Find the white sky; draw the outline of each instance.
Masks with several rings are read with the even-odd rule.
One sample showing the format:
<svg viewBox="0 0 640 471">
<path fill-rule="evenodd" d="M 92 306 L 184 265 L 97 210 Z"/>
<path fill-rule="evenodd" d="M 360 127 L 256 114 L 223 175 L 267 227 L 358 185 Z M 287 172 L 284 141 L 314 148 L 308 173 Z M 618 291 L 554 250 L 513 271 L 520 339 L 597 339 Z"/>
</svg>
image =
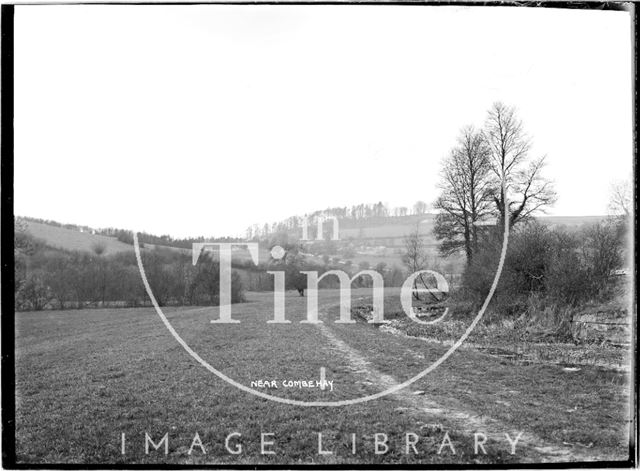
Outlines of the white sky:
<svg viewBox="0 0 640 471">
<path fill-rule="evenodd" d="M 548 154 L 546 174 L 554 180 L 560 198 L 550 215 L 604 215 L 611 181 L 632 177 L 631 19 L 628 13 L 503 7 L 345 6 L 126 6 L 17 6 L 15 17 L 15 214 L 102 227 L 111 226 L 175 235 L 241 235 L 247 226 L 331 206 L 383 201 L 392 206 L 411 206 L 417 200 L 434 201 L 439 165 L 465 124 L 482 125 L 488 108 L 498 99 L 516 108 L 534 142 L 535 155 Z"/>
</svg>

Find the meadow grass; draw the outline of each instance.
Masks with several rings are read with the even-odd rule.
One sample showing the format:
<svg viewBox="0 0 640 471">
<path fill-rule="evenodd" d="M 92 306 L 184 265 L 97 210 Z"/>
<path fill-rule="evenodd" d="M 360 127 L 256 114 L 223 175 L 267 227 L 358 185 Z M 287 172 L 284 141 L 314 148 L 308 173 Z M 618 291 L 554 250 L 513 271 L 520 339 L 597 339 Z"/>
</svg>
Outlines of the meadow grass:
<svg viewBox="0 0 640 471">
<path fill-rule="evenodd" d="M 383 463 L 507 463 L 536 461 L 541 455 L 524 446 L 513 456 L 507 441 L 488 440 L 486 453 L 474 454 L 474 435 L 446 416 L 411 404 L 397 394 L 366 403 L 336 408 L 301 407 L 277 403 L 242 392 L 213 375 L 193 360 L 169 333 L 151 308 L 30 312 L 16 313 L 16 452 L 19 463 L 54 463 L 285 464 L 310 463 L 330 464 Z M 299 400 L 348 400 L 382 390 L 382 385 L 375 373 L 402 381 L 421 370 L 442 352 L 444 347 L 386 333 L 369 324 L 337 325 L 330 309 L 324 325 L 338 339 L 360 354 L 370 367 L 357 366 L 330 343 L 317 326 L 299 323 L 303 318 L 306 299 L 287 292 L 287 317 L 292 324 L 266 324 L 273 315 L 271 295 L 249 293 L 249 302 L 233 306 L 233 315 L 241 324 L 210 324 L 217 315 L 217 308 L 167 308 L 167 317 L 187 343 L 211 364 L 240 383 L 250 385 L 252 380 L 319 379 L 320 368 L 325 368 L 327 379 L 334 381 L 334 390 L 280 388 L 263 392 Z M 461 350 L 435 371 L 406 390 L 405 395 L 417 393 L 448 408 L 499 419 L 508 434 L 524 429 L 569 450 L 584 448 L 596 457 L 626 460 L 628 387 L 626 380 L 615 384 L 590 369 L 572 373 L 545 366 L 518 367 L 484 355 Z M 236 456 L 225 449 L 225 437 L 231 432 L 240 432 L 243 452 Z M 157 443 L 164 434 L 168 434 L 168 455 L 162 449 L 145 454 L 145 432 Z M 387 433 L 390 451 L 381 455 L 374 452 L 375 433 Z M 273 433 L 275 454 L 261 454 L 261 433 Z M 418 454 L 405 453 L 406 432 L 419 435 Z M 321 290 L 321 305 L 332 306 L 339 300 L 336 290 Z M 446 431 L 454 445 L 455 455 L 446 448 L 437 454 Z M 187 453 L 197 431 L 207 454 L 196 447 L 192 454 Z M 317 433 L 323 433 L 323 447 L 333 452 L 330 456 L 318 454 Z M 121 433 L 127 434 L 125 455 L 121 454 Z M 356 452 L 352 454 L 351 433 L 357 436 Z"/>
</svg>

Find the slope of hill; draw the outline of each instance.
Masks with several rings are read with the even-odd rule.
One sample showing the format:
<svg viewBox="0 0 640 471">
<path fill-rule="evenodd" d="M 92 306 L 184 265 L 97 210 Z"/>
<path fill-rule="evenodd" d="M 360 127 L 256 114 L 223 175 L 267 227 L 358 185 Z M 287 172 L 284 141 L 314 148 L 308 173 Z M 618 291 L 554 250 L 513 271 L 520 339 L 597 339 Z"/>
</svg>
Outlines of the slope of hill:
<svg viewBox="0 0 640 471">
<path fill-rule="evenodd" d="M 89 252 L 93 251 L 96 245 L 101 245 L 105 247 L 104 255 L 112 255 L 121 252 L 133 251 L 134 249 L 132 245 L 121 242 L 116 238 L 103 235 L 95 234 L 86 231 L 82 232 L 78 230 L 61 227 L 33 221 L 25 221 L 29 233 L 36 238 L 41 240 L 48 246 L 64 250 L 73 251 L 85 251 Z M 146 243 L 142 248 L 144 250 L 157 248 L 158 249 L 171 250 L 190 256 L 192 253 L 191 249 L 153 244 Z M 250 260 L 250 255 L 244 250 L 234 250 L 233 257 L 234 260 Z M 262 247 L 259 256 L 260 261 L 266 261 L 269 257 L 269 252 Z"/>
<path fill-rule="evenodd" d="M 118 240 L 112 237 L 84 232 L 31 221 L 26 221 L 27 228 L 28 232 L 36 238 L 43 240 L 45 244 L 55 248 L 72 251 L 92 251 L 96 245 L 103 245 L 105 249 L 104 254 L 111 255 L 119 252 L 132 251 L 133 247 Z"/>
<path fill-rule="evenodd" d="M 561 226 L 565 226 L 569 228 L 573 227 L 577 227 L 588 224 L 594 224 L 603 220 L 608 216 L 542 216 L 537 218 L 537 220 L 544 224 L 555 227 Z"/>
<path fill-rule="evenodd" d="M 417 227 L 420 234 L 427 244 L 436 244 L 433 234 L 433 230 L 435 219 L 434 215 L 426 214 L 419 217 L 415 217 L 411 220 L 404 218 L 387 218 L 387 223 L 382 223 L 378 222 L 374 225 L 369 225 L 363 224 L 359 227 L 340 227 L 340 235 L 341 239 L 350 239 L 368 241 L 370 245 L 378 245 L 390 247 L 394 246 L 399 247 L 404 245 L 403 241 L 404 237 L 415 231 Z"/>
<path fill-rule="evenodd" d="M 404 238 L 418 227 L 428 250 L 435 255 L 437 243 L 433 235 L 435 217 L 432 213 L 419 216 L 393 217 L 358 220 L 340 220 L 340 241 L 349 242 L 361 247 L 362 253 L 351 258 L 357 263 L 366 260 L 374 264 L 381 261 L 389 264 L 400 263 L 398 255 L 404 244 Z M 107 255 L 134 250 L 133 246 L 122 242 L 114 237 L 66 228 L 33 221 L 26 221 L 28 231 L 35 237 L 44 241 L 46 245 L 64 250 L 93 251 L 96 245 L 103 245 Z M 601 221 L 605 216 L 545 216 L 539 218 L 540 222 L 552 226 L 566 226 L 572 228 Z M 190 254 L 192 250 L 160 245 L 146 244 L 147 248 L 158 247 Z M 367 253 L 366 247 L 384 247 L 386 250 L 375 257 Z M 234 253 L 234 259 L 249 259 L 248 254 L 241 250 Z M 261 247 L 260 260 L 264 261 L 270 257 L 266 248 Z"/>
<path fill-rule="evenodd" d="M 386 222 L 379 218 L 375 218 L 374 224 L 367 224 L 367 220 L 360 220 L 356 226 L 349 220 L 339 220 L 340 228 L 340 238 L 346 240 L 351 239 L 362 242 L 368 245 L 376 245 L 390 247 L 404 247 L 403 239 L 417 228 L 427 246 L 434 247 L 439 243 L 434 236 L 433 231 L 435 223 L 435 214 L 425 214 L 420 216 L 392 217 L 385 218 Z M 576 228 L 588 224 L 592 224 L 603 220 L 606 216 L 543 216 L 536 219 L 541 223 L 552 227 L 563 226 L 570 228 Z"/>
</svg>

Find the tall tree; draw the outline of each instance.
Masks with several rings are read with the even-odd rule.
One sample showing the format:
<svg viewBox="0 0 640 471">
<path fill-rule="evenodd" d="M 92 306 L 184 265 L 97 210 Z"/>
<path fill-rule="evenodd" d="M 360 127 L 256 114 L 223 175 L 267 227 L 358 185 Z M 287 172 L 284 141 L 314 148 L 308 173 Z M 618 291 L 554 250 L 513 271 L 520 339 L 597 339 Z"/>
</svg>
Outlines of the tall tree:
<svg viewBox="0 0 640 471">
<path fill-rule="evenodd" d="M 542 170 L 545 164 L 545 157 L 530 159 L 531 140 L 525 134 L 521 120 L 517 117 L 514 108 L 498 102 L 489 110 L 484 129 L 484 136 L 489 148 L 489 161 L 493 176 L 493 200 L 502 222 L 506 213 L 509 217 L 509 224 L 513 225 L 528 218 L 535 212 L 555 202 L 556 194 L 550 181 L 542 176 Z M 509 202 L 508 208 L 505 208 L 505 195 L 501 183 L 503 179 Z"/>
<path fill-rule="evenodd" d="M 106 251 L 106 243 L 99 241 L 92 244 L 92 250 L 97 257 L 95 264 L 96 263 L 98 269 L 97 286 L 98 292 L 97 296 L 101 302 L 101 307 L 105 306 L 106 295 L 108 280 L 107 281 L 108 275 L 107 264 L 103 256 Z"/>
<path fill-rule="evenodd" d="M 306 275 L 300 273 L 306 269 L 305 257 L 301 254 L 302 248 L 301 244 L 295 243 L 281 243 L 282 250 L 280 259 L 271 258 L 270 262 L 274 270 L 285 272 L 285 289 L 293 289 L 297 290 L 300 296 L 304 296 L 304 292 L 306 288 Z M 272 250 L 276 243 L 269 248 Z"/>
<path fill-rule="evenodd" d="M 456 146 L 445 161 L 441 172 L 440 195 L 433 206 L 438 212 L 434 229 L 435 237 L 442 242 L 439 249 L 444 256 L 463 250 L 466 255 L 467 263 L 471 261 L 478 244 L 478 223 L 492 213 L 492 197 L 490 157 L 490 150 L 482 133 L 476 131 L 471 125 L 462 129 Z"/>
<path fill-rule="evenodd" d="M 413 231 L 408 235 L 404 239 L 405 250 L 402 259 L 403 264 L 409 269 L 409 275 L 427 268 L 428 260 L 427 251 L 420 230 L 419 223 L 417 223 Z M 413 296 L 417 301 L 419 297 L 417 290 L 417 279 L 415 279 L 413 287 Z M 423 281 L 421 275 L 419 280 Z"/>
<path fill-rule="evenodd" d="M 610 193 L 609 210 L 612 215 L 628 217 L 631 213 L 632 205 L 632 194 L 631 185 L 628 180 L 622 180 L 611 183 Z"/>
</svg>

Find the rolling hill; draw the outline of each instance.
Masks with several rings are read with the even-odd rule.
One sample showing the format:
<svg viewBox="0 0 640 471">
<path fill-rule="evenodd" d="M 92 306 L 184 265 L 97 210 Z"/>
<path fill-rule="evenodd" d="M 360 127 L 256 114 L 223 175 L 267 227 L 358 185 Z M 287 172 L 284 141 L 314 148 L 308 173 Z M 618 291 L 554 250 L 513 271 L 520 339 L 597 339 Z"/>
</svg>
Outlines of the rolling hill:
<svg viewBox="0 0 640 471">
<path fill-rule="evenodd" d="M 340 220 L 340 241 L 356 247 L 356 254 L 349 257 L 356 266 L 362 262 L 369 262 L 372 267 L 381 261 L 389 266 L 401 265 L 401 254 L 404 244 L 404 238 L 418 227 L 428 251 L 436 258 L 438 241 L 432 236 L 435 218 L 432 214 L 398 217 L 376 218 L 357 220 Z M 48 246 L 65 250 L 92 251 L 96 245 L 104 245 L 106 254 L 111 255 L 121 252 L 133 251 L 133 246 L 122 242 L 114 237 L 73 229 L 27 220 L 27 230 L 35 237 L 42 240 Z M 602 220 L 605 216 L 548 216 L 539 218 L 541 222 L 550 226 L 565 226 L 569 228 L 575 228 Z M 162 245 L 144 244 L 147 249 L 155 247 L 178 251 L 187 254 L 192 254 L 190 249 L 171 247 Z M 234 259 L 249 259 L 249 254 L 242 250 L 234 252 Z M 260 248 L 260 261 L 266 261 L 270 255 L 265 247 Z M 311 257 L 317 262 L 321 264 L 322 256 Z"/>
<path fill-rule="evenodd" d="M 34 237 L 43 241 L 45 245 L 59 249 L 71 251 L 85 251 L 89 252 L 93 251 L 95 246 L 101 245 L 105 247 L 104 255 L 111 255 L 122 252 L 129 252 L 134 250 L 133 245 L 127 244 L 120 241 L 117 238 L 93 233 L 89 231 L 83 231 L 37 222 L 26 220 L 27 231 Z M 142 249 L 152 249 L 156 248 L 176 251 L 187 255 L 191 255 L 191 249 L 154 244 L 145 243 Z M 238 250 L 238 254 L 234 252 L 234 259 L 248 259 L 249 255 Z M 269 253 L 265 250 L 260 250 L 260 260 L 266 260 Z"/>
<path fill-rule="evenodd" d="M 106 255 L 112 255 L 119 252 L 132 251 L 134 246 L 121 242 L 114 237 L 110 237 L 89 232 L 81 232 L 76 230 L 30 221 L 26 221 L 27 229 L 30 234 L 36 238 L 42 240 L 47 245 L 55 248 L 72 251 L 92 251 L 96 245 L 104 245 Z"/>
</svg>

